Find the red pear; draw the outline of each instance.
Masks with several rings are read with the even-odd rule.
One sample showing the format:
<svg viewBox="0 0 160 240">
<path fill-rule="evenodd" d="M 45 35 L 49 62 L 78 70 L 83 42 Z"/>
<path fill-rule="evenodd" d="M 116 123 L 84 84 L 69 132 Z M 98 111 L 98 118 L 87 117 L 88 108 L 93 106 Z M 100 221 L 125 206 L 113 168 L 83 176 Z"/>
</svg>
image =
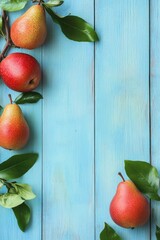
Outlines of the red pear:
<svg viewBox="0 0 160 240">
<path fill-rule="evenodd" d="M 133 228 L 144 225 L 148 220 L 150 215 L 150 206 L 148 201 L 142 193 L 140 192 L 132 181 L 123 179 L 123 181 L 119 183 L 116 193 L 111 202 L 110 207 L 110 214 L 114 222 L 120 226 L 126 228 Z"/>
<path fill-rule="evenodd" d="M 10 88 L 16 91 L 25 92 L 31 91 L 32 90 L 36 88 L 39 84 L 41 77 L 41 70 L 40 65 L 36 59 L 30 55 L 24 53 L 20 53 L 16 52 L 18 53 L 13 53 L 4 58 L 0 64 L 0 76 L 5 84 Z"/>
<path fill-rule="evenodd" d="M 0 146 L 4 148 L 12 150 L 16 150 L 20 149 L 24 147 L 28 141 L 29 137 L 29 128 L 27 123 L 20 108 L 17 104 L 13 104 L 11 100 L 11 103 L 6 106 L 1 116 L 0 117 Z"/>
</svg>

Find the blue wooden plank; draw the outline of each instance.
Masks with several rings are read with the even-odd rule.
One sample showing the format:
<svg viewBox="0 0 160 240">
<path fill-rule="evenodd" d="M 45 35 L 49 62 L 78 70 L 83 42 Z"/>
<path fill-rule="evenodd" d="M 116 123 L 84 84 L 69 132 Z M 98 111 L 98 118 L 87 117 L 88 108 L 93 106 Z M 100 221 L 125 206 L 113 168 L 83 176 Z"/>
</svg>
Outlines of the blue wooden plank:
<svg viewBox="0 0 160 240">
<path fill-rule="evenodd" d="M 41 214 L 42 182 L 41 174 L 42 162 L 42 117 L 41 119 L 42 113 L 42 102 L 33 105 L 29 104 L 23 105 L 20 106 L 24 114 L 24 115 L 28 122 L 30 129 L 30 138 L 29 142 L 26 147 L 22 150 L 16 151 L 11 151 L 0 148 L 0 162 L 4 161 L 13 155 L 22 153 L 35 152 L 39 153 L 39 157 L 37 162 L 33 168 L 25 175 L 16 181 L 30 184 L 37 196 L 35 200 L 29 201 L 28 200 L 28 204 L 32 211 L 32 217 L 31 222 L 28 228 L 25 233 L 21 232 L 18 226 L 15 218 L 13 214 L 12 210 L 8 209 L 0 208 L 0 215 L 2 216 L 0 219 L 1 230 L 0 231 L 1 239 L 6 240 L 14 238 L 18 240 L 35 239 L 41 240 Z M 8 93 L 12 94 L 13 101 L 20 93 L 13 91 L 8 88 L 1 82 L 0 85 L 0 105 L 4 106 L 9 103 Z M 20 49 L 13 49 L 8 53 L 15 52 L 23 52 L 31 54 L 33 56 L 41 63 L 41 49 L 37 49 L 33 51 L 28 51 Z M 21 15 L 26 9 L 22 11 L 10 14 L 11 22 L 17 17 Z M 35 91 L 41 92 L 41 86 Z M 1 48 L 3 44 L 1 39 Z"/>
<path fill-rule="evenodd" d="M 43 57 L 44 79 L 43 89 L 44 95 L 43 120 L 43 180 L 43 239 L 50 240 L 67 240 L 84 239 L 82 240 L 94 239 L 94 98 L 92 90 L 93 85 L 94 57 L 93 50 L 95 45 L 87 43 L 79 43 L 71 41 L 65 38 L 58 27 L 50 22 L 50 36 L 48 40 L 48 44 L 44 46 Z M 81 16 L 91 23 L 93 23 L 93 1 L 87 0 L 79 2 L 67 0 L 59 13 L 64 14 L 70 13 Z"/>
<path fill-rule="evenodd" d="M 121 180 L 117 174 L 120 170 L 123 173 L 125 178 L 127 178 L 124 172 L 124 159 L 139 160 L 149 161 L 149 76 L 149 50 L 149 30 L 148 26 L 149 18 L 149 1 L 145 0 L 124 0 L 120 1 L 108 0 L 96 0 L 96 26 L 100 34 L 101 42 L 96 45 L 96 114 L 96 239 L 99 239 L 99 234 L 104 225 L 104 221 L 108 222 L 121 235 L 122 239 L 150 239 L 149 234 L 150 230 L 149 225 L 132 230 L 127 230 L 119 227 L 114 224 L 109 214 L 109 205 L 118 185 Z"/>
<path fill-rule="evenodd" d="M 151 3 L 150 15 L 151 17 L 150 23 L 151 43 L 151 73 L 150 78 L 151 84 L 151 148 L 152 164 L 157 167 L 158 171 L 160 172 L 159 158 L 160 154 L 160 128 L 159 124 L 160 120 L 160 113 L 159 109 L 160 103 L 160 83 L 159 79 L 160 73 L 160 54 L 159 56 L 160 48 L 160 1 L 156 0 L 152 0 Z M 153 201 L 152 204 L 152 226 L 151 239 L 155 240 L 156 239 L 155 234 L 155 227 L 156 223 L 159 227 L 160 225 L 160 220 L 159 216 L 160 216 L 159 202 Z"/>
</svg>

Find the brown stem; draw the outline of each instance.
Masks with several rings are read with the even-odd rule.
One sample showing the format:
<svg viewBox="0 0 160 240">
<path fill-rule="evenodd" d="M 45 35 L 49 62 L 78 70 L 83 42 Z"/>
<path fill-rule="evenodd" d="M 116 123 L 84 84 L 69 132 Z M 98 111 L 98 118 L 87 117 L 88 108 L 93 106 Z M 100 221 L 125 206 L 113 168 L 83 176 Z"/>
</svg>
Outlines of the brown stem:
<svg viewBox="0 0 160 240">
<path fill-rule="evenodd" d="M 0 61 L 2 61 L 5 56 L 5 55 L 9 49 L 12 45 L 12 42 L 10 36 L 10 31 L 9 22 L 9 18 L 4 10 L 2 10 L 2 17 L 5 29 L 6 35 L 6 42 L 4 47 L 0 55 Z"/>
<path fill-rule="evenodd" d="M 118 174 L 122 179 L 124 183 L 125 181 L 125 180 L 122 174 L 119 172 Z"/>
<path fill-rule="evenodd" d="M 11 105 L 13 102 L 11 94 L 8 94 L 10 101 Z"/>
<path fill-rule="evenodd" d="M 39 6 L 40 4 L 41 6 L 42 0 L 32 0 L 33 3 L 37 2 Z"/>
</svg>

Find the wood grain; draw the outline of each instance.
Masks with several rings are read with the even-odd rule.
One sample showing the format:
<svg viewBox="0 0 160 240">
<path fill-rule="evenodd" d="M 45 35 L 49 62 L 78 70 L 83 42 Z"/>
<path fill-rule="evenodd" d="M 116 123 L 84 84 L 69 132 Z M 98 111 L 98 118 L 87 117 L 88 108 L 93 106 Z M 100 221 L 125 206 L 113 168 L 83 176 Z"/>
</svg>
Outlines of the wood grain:
<svg viewBox="0 0 160 240">
<path fill-rule="evenodd" d="M 92 90 L 94 68 L 94 45 L 87 43 L 79 43 L 68 40 L 62 34 L 58 26 L 54 25 L 52 29 L 54 34 L 50 34 L 47 45 L 43 48 L 43 60 L 44 76 L 43 93 L 44 97 L 43 106 L 43 183 L 43 239 L 66 240 L 94 239 L 94 98 Z M 84 18 L 92 24 L 93 22 L 93 1 L 87 0 L 79 2 L 68 1 L 67 6 L 67 10 L 62 10 L 63 14 L 71 12 Z M 53 24 L 49 22 L 50 26 Z"/>
<path fill-rule="evenodd" d="M 117 174 L 120 170 L 126 179 L 124 172 L 124 159 L 149 161 L 149 68 L 149 30 L 148 26 L 149 18 L 149 2 L 145 0 L 140 1 L 136 0 L 130 1 L 126 0 L 120 1 L 107 0 L 96 1 L 96 26 L 99 32 L 101 39 L 100 44 L 96 45 L 96 100 L 96 164 L 96 190 L 95 194 L 96 198 L 96 239 L 99 239 L 99 234 L 103 227 L 104 220 L 117 230 L 123 239 L 150 239 L 149 232 L 150 232 L 149 225 L 139 229 L 127 230 L 116 226 L 111 219 L 109 213 L 109 205 L 112 198 L 115 193 L 117 185 L 121 180 Z"/>
</svg>

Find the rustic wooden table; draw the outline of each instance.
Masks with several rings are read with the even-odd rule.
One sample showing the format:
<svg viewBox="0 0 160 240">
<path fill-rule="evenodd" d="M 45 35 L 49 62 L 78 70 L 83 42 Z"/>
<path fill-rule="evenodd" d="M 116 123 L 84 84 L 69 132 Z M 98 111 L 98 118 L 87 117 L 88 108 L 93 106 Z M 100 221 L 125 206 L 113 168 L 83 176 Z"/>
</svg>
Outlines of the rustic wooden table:
<svg viewBox="0 0 160 240">
<path fill-rule="evenodd" d="M 33 212 L 32 220 L 29 228 L 24 234 L 19 230 L 14 217 L 12 211 L 0 208 L 0 240 L 99 240 L 99 235 L 104 226 L 104 222 L 109 223 L 119 234 L 125 240 L 155 240 L 155 224 L 160 224 L 160 209 L 157 203 L 153 202 L 151 207 L 154 208 L 155 216 L 152 215 L 150 223 L 143 227 L 132 230 L 123 229 L 115 225 L 109 216 L 109 204 L 115 192 L 120 179 L 117 174 L 120 170 L 126 178 L 124 167 L 124 159 L 149 161 L 160 170 L 159 160 L 160 156 L 160 0 L 85 0 L 79 1 L 65 0 L 65 4 L 56 11 L 63 15 L 71 13 L 82 17 L 95 26 L 100 38 L 99 43 L 79 43 L 71 41 L 64 37 L 57 25 L 53 25 L 49 16 L 47 19 L 49 32 L 46 44 L 41 48 L 32 51 L 20 50 L 31 54 L 39 60 L 43 69 L 43 82 L 37 91 L 42 93 L 44 99 L 36 104 L 21 106 L 32 130 L 30 141 L 27 147 L 21 151 L 16 152 L 0 149 L 1 162 L 16 153 L 39 152 L 39 159 L 33 168 L 22 179 L 33 186 L 33 190 L 37 194 L 37 198 L 29 203 Z M 13 98 L 19 94 L 10 90 L 0 83 L 0 106 L 8 103 L 8 93 L 12 93 Z M 13 20 L 23 12 L 13 13 L 11 17 Z"/>
</svg>

